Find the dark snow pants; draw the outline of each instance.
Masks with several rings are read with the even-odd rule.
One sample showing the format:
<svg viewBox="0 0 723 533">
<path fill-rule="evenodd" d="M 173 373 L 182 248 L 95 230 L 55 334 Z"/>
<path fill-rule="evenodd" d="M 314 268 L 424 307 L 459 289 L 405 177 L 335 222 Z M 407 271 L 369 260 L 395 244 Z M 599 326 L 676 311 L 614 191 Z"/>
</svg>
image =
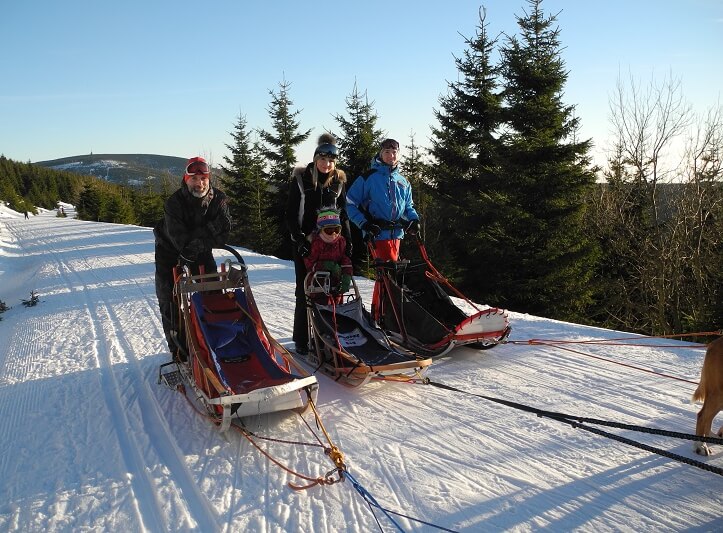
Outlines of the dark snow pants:
<svg viewBox="0 0 723 533">
<path fill-rule="evenodd" d="M 170 335 L 171 330 L 178 332 L 178 310 L 173 300 L 173 288 L 174 284 L 173 269 L 178 263 L 178 253 L 156 245 L 155 252 L 155 287 L 164 333 L 169 349 L 173 354 L 176 350 L 176 346 Z M 199 265 L 203 265 L 206 273 L 217 272 L 217 265 L 210 251 L 199 255 L 196 262 L 190 264 L 192 274 L 199 274 Z"/>
<path fill-rule="evenodd" d="M 294 250 L 294 261 L 296 285 L 295 290 L 295 304 L 293 330 L 293 341 L 297 347 L 307 347 L 309 342 L 307 319 L 306 301 L 304 289 L 304 281 L 307 271 L 302 257 Z"/>
</svg>

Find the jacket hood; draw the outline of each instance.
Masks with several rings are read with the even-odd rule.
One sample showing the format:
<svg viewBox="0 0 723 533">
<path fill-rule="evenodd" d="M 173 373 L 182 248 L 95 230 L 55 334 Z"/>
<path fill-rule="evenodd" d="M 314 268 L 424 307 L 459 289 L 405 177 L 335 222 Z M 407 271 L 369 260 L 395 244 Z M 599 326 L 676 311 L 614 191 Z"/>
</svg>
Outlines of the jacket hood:
<svg viewBox="0 0 723 533">
<path fill-rule="evenodd" d="M 399 167 L 399 163 L 393 167 L 383 162 L 379 153 L 373 157 L 370 165 L 373 169 L 377 170 L 384 169 L 389 169 L 390 172 L 393 171 Z"/>
</svg>

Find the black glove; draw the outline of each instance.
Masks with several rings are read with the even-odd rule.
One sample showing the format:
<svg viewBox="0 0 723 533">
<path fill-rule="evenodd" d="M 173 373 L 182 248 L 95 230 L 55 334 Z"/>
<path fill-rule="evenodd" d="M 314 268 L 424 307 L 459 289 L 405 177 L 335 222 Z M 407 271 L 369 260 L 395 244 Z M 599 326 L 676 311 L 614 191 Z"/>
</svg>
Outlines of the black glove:
<svg viewBox="0 0 723 533">
<path fill-rule="evenodd" d="M 346 242 L 345 251 L 345 255 L 350 258 L 352 257 L 353 247 L 352 240 L 351 242 L 351 237 L 347 237 Z"/>
<path fill-rule="evenodd" d="M 298 255 L 303 258 L 308 256 L 311 250 L 309 242 L 303 234 L 298 234 L 295 240 L 296 248 Z"/>
<path fill-rule="evenodd" d="M 361 229 L 363 230 L 374 237 L 376 237 L 380 234 L 382 230 L 380 226 L 372 222 L 366 222 L 362 227 Z"/>
<path fill-rule="evenodd" d="M 196 238 L 189 241 L 186 245 L 181 251 L 179 255 L 182 260 L 187 263 L 192 263 L 196 262 L 198 255 L 202 253 L 204 250 L 203 240 Z"/>
<path fill-rule="evenodd" d="M 215 222 L 217 221 L 208 221 L 206 224 L 206 230 L 211 237 L 211 238 L 215 238 L 216 236 L 217 235 L 221 233 L 220 225 Z"/>
<path fill-rule="evenodd" d="M 415 220 L 411 220 L 408 224 L 405 229 L 405 232 L 411 235 L 415 235 L 418 233 L 419 229 L 419 221 L 420 220 L 416 219 Z"/>
</svg>

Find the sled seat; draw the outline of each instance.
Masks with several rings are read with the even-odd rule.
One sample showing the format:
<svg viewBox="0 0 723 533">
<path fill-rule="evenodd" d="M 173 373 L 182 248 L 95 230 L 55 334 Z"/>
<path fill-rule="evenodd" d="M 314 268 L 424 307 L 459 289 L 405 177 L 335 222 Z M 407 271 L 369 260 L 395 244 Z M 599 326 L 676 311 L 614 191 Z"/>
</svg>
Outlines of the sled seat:
<svg viewBox="0 0 723 533">
<path fill-rule="evenodd" d="M 386 365 L 409 361 L 409 357 L 404 354 L 390 350 L 379 343 L 370 332 L 355 320 L 350 317 L 334 313 L 328 309 L 317 310 L 320 320 L 316 320 L 316 326 L 321 334 L 340 343 L 343 349 L 369 366 Z M 333 329 L 336 324 L 336 330 Z"/>
<path fill-rule="evenodd" d="M 260 335 L 249 315 L 244 309 L 246 302 L 245 296 L 241 288 L 231 293 L 194 293 L 191 298 L 204 349 L 208 351 L 208 357 L 212 361 L 220 381 L 236 394 L 246 393 L 257 389 L 282 385 L 299 377 L 281 367 L 272 355 L 270 347 Z"/>
<path fill-rule="evenodd" d="M 218 294 L 220 293 L 208 293 L 202 294 L 201 301 L 201 305 L 203 306 L 205 321 L 209 323 L 240 320 L 246 316 L 243 312 L 237 301 L 234 297 L 235 293 Z"/>
</svg>

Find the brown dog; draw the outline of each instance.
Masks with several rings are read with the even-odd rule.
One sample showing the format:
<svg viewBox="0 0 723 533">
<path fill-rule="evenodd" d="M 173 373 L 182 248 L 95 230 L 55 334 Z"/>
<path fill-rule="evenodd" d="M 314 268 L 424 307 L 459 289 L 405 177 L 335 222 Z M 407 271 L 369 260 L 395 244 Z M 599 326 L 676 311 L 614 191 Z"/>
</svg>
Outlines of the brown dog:
<svg viewBox="0 0 723 533">
<path fill-rule="evenodd" d="M 720 337 L 708 345 L 701 372 L 701 376 L 698 387 L 693 395 L 693 402 L 703 401 L 703 405 L 697 416 L 696 435 L 705 436 L 716 436 L 711 433 L 713 419 L 723 408 L 723 337 Z M 711 451 L 705 442 L 695 442 L 695 453 L 702 455 L 710 455 Z M 723 425 L 718 431 L 717 436 L 723 437 Z"/>
</svg>

